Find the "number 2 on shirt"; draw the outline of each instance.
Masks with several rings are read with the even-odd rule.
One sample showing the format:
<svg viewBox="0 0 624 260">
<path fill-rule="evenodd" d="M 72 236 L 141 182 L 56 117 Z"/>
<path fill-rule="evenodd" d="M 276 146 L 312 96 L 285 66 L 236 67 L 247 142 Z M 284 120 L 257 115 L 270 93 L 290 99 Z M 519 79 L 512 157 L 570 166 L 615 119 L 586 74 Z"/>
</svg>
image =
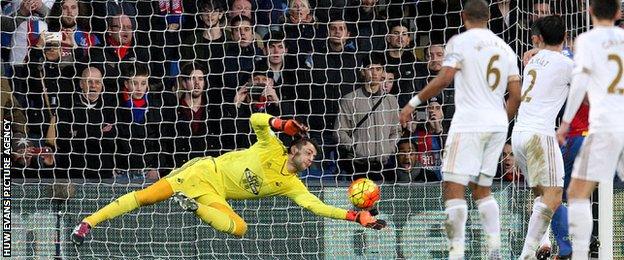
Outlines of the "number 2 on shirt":
<svg viewBox="0 0 624 260">
<path fill-rule="evenodd" d="M 618 68 L 617 74 L 616 76 L 611 83 L 608 88 L 608 94 L 616 94 L 624 95 L 624 89 L 622 88 L 617 88 L 617 86 L 620 81 L 622 77 L 623 68 L 622 59 L 616 54 L 612 54 L 608 55 L 608 61 L 613 61 L 617 64 Z"/>
<path fill-rule="evenodd" d="M 524 102 L 529 102 L 531 101 L 531 97 L 526 95 L 528 95 L 528 94 L 532 89 L 535 83 L 536 78 L 537 74 L 536 70 L 533 69 L 528 72 L 528 75 L 532 77 L 531 81 L 528 88 L 526 89 L 521 98 L 521 101 Z"/>
</svg>

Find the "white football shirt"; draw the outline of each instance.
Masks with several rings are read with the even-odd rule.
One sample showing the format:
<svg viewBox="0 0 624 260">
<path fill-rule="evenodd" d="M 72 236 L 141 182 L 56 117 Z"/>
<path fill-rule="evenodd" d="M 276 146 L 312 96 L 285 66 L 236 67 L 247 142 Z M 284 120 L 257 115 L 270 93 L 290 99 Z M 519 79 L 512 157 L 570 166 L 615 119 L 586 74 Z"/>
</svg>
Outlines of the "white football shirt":
<svg viewBox="0 0 624 260">
<path fill-rule="evenodd" d="M 522 99 L 514 129 L 514 131 L 526 131 L 555 136 L 555 124 L 556 118 L 568 95 L 574 64 L 572 60 L 566 57 L 561 53 L 548 50 L 542 50 L 529 61 L 523 72 Z"/>
<path fill-rule="evenodd" d="M 504 94 L 506 91 L 508 79 L 513 76 L 518 77 L 519 73 L 516 55 L 507 44 L 488 29 L 474 28 L 451 38 L 446 48 L 446 54 L 442 65 L 457 69 L 454 80 L 456 109 L 448 132 L 507 132 L 508 122 L 505 106 Z"/>
<path fill-rule="evenodd" d="M 587 73 L 590 79 L 587 88 L 587 92 L 590 104 L 589 121 L 589 132 L 620 132 L 624 130 L 624 29 L 617 27 L 604 27 L 598 26 L 591 30 L 578 36 L 575 45 L 574 61 L 576 66 L 573 73 L 579 73 L 583 71 Z"/>
</svg>

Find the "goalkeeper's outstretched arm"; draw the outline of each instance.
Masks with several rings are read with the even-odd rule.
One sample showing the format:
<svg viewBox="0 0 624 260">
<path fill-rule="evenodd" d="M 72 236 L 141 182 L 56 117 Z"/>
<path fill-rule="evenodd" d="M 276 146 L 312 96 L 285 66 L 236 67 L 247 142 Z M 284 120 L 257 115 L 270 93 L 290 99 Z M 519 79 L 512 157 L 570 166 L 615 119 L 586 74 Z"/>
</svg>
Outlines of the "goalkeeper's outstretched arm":
<svg viewBox="0 0 624 260">
<path fill-rule="evenodd" d="M 291 199 L 300 206 L 310 211 L 316 215 L 329 218 L 356 222 L 365 227 L 379 230 L 386 226 L 386 222 L 383 220 L 379 220 L 373 217 L 370 212 L 365 210 L 359 211 L 347 210 L 328 205 L 323 202 L 316 196 L 309 192 L 309 191 L 301 181 L 297 179 L 297 180 L 290 183 L 290 189 L 284 195 Z"/>
</svg>

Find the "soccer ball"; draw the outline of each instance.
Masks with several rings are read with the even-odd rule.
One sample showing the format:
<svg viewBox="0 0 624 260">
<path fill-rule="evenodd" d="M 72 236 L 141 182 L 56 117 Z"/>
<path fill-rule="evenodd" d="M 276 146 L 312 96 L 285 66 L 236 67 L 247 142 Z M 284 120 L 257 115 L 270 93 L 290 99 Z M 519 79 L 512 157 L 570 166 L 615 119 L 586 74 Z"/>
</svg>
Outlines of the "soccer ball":
<svg viewBox="0 0 624 260">
<path fill-rule="evenodd" d="M 371 179 L 362 178 L 352 182 L 348 189 L 348 196 L 352 204 L 356 207 L 363 209 L 367 209 L 372 207 L 379 201 L 380 197 L 380 190 L 379 186 L 375 184 Z"/>
</svg>

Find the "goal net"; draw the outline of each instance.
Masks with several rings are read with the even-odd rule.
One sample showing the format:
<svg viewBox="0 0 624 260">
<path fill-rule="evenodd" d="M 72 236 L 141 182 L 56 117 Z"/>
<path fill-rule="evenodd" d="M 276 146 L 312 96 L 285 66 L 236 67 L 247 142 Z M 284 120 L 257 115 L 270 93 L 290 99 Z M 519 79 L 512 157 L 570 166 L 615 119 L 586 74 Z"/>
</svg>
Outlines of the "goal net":
<svg viewBox="0 0 624 260">
<path fill-rule="evenodd" d="M 454 108 L 454 90 L 449 88 L 415 112 L 415 122 L 408 131 L 398 128 L 398 118 L 391 117 L 438 72 L 446 41 L 463 30 L 460 16 L 463 0 L 410 0 L 314 1 L 300 0 L 104 1 L 2 1 L 2 79 L 3 153 L 5 167 L 3 200 L 6 231 L 13 247 L 5 247 L 13 257 L 202 259 L 335 258 L 423 259 L 448 257 L 439 171 L 441 156 Z M 328 204 L 350 209 L 346 191 L 353 175 L 366 174 L 383 185 L 378 218 L 388 220 L 389 227 L 381 231 L 368 230 L 348 222 L 320 218 L 282 197 L 248 201 L 228 201 L 249 226 L 243 239 L 221 234 L 169 201 L 141 208 L 96 227 L 80 248 L 70 243 L 71 229 L 83 219 L 121 195 L 144 187 L 197 156 L 216 156 L 232 150 L 246 148 L 256 140 L 249 125 L 249 116 L 256 111 L 296 119 L 310 126 L 310 137 L 320 145 L 318 160 L 300 176 L 312 192 Z M 519 65 L 524 51 L 532 48 L 528 29 L 535 18 L 549 14 L 560 14 L 565 18 L 569 37 L 565 46 L 571 46 L 575 36 L 588 29 L 585 1 L 538 1 L 492 0 L 490 28 L 517 51 Z M 533 197 L 514 165 L 513 156 L 507 147 L 501 156 L 493 193 L 500 206 L 503 259 L 517 258 L 522 248 Z M 470 201 L 466 249 L 468 258 L 483 258 L 487 248 L 474 202 Z M 360 86 L 380 80 L 381 102 L 362 103 L 368 110 L 345 111 Z M 611 194 L 616 203 L 624 193 L 617 186 Z M 371 73 L 372 64 L 381 65 L 382 76 Z M 624 234 L 615 228 L 613 241 L 620 241 Z M 616 219 L 621 219 L 622 210 L 611 211 Z M 615 248 L 614 257 L 624 254 L 621 249 Z M 286 145 L 291 140 L 279 134 Z M 609 210 L 613 203 L 599 205 Z"/>
</svg>

